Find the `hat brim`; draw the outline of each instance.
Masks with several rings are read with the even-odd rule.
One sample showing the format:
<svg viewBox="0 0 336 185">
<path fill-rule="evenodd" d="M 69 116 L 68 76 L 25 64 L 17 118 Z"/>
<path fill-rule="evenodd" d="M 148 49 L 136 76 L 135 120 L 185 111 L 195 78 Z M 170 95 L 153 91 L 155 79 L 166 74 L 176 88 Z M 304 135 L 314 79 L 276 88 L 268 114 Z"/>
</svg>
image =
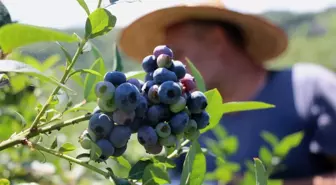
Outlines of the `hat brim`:
<svg viewBox="0 0 336 185">
<path fill-rule="evenodd" d="M 278 56 L 286 50 L 288 43 L 288 39 L 286 33 L 281 29 L 262 18 L 252 15 L 244 14 L 218 7 L 202 6 L 177 6 L 158 10 L 143 16 L 124 29 L 122 31 L 119 38 L 119 47 L 125 54 L 139 62 L 146 56 L 152 54 L 154 48 L 158 45 L 166 44 L 165 41 L 165 29 L 171 25 L 186 20 L 198 18 L 202 19 L 230 21 L 242 28 L 246 42 L 246 52 L 257 62 L 266 62 Z"/>
</svg>

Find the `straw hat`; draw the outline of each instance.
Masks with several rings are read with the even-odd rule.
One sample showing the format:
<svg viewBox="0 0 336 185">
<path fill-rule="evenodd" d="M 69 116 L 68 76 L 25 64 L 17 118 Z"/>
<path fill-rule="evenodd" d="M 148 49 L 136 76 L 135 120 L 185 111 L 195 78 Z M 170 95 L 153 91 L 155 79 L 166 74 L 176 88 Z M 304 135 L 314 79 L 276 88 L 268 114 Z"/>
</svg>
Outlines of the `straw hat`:
<svg viewBox="0 0 336 185">
<path fill-rule="evenodd" d="M 171 25 L 186 20 L 198 18 L 202 19 L 230 21 L 236 24 L 242 28 L 247 45 L 246 46 L 247 52 L 256 62 L 265 62 L 280 55 L 287 47 L 288 41 L 287 36 L 284 31 L 264 19 L 260 17 L 240 13 L 227 9 L 220 0 L 208 0 L 200 2 L 193 2 L 189 0 L 190 3 L 166 8 L 157 10 L 143 16 L 132 23 L 121 32 L 119 43 L 121 50 L 128 56 L 139 62 L 141 62 L 144 57 L 151 54 L 157 45 L 165 44 L 165 29 Z"/>
</svg>

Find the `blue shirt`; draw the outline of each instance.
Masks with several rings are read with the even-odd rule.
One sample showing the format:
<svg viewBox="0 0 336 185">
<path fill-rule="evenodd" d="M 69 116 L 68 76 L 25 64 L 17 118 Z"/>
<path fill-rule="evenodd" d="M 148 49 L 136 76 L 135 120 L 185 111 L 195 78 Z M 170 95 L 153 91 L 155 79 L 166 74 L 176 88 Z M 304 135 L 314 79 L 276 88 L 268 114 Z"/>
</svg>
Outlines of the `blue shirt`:
<svg viewBox="0 0 336 185">
<path fill-rule="evenodd" d="M 264 146 L 271 149 L 271 147 L 261 136 L 261 131 L 267 131 L 281 139 L 290 134 L 300 131 L 304 131 L 304 137 L 299 146 L 291 150 L 281 164 L 286 166 L 285 168 L 272 174 L 270 178 L 283 179 L 302 178 L 316 175 L 334 170 L 336 169 L 325 156 L 336 156 L 336 77 L 334 73 L 321 66 L 310 64 L 300 63 L 295 65 L 291 68 L 278 71 L 269 71 L 266 83 L 259 93 L 252 101 L 258 101 L 273 104 L 276 108 L 240 112 L 232 114 L 223 115 L 220 124 L 224 127 L 228 134 L 237 137 L 239 144 L 238 149 L 235 154 L 226 157 L 227 160 L 241 164 L 241 174 L 246 170 L 245 162 L 259 156 L 259 147 Z M 210 138 L 216 140 L 216 136 L 209 130 L 198 139 L 202 147 L 206 147 L 204 138 Z M 216 167 L 216 162 L 214 157 L 207 155 L 207 171 L 213 171 Z M 181 174 L 183 161 L 185 154 L 175 161 L 177 161 L 177 174 Z"/>
</svg>

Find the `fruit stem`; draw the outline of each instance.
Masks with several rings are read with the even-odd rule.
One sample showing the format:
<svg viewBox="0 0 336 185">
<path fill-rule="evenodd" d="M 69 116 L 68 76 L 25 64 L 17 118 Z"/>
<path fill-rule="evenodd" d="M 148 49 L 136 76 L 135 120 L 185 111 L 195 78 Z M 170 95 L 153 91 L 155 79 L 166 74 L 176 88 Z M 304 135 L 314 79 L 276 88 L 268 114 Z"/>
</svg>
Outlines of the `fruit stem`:
<svg viewBox="0 0 336 185">
<path fill-rule="evenodd" d="M 171 159 L 179 156 L 179 152 L 181 148 L 187 145 L 190 141 L 191 140 L 186 140 L 182 142 L 180 146 L 169 155 L 166 157 L 169 159 Z"/>
<path fill-rule="evenodd" d="M 70 162 L 75 163 L 82 166 L 87 168 L 99 174 L 100 174 L 106 178 L 109 178 L 110 175 L 109 172 L 104 171 L 92 165 L 88 164 L 88 163 L 77 159 L 59 152 L 56 151 L 52 149 L 48 148 L 47 148 L 36 143 L 32 143 L 33 148 L 50 154 L 64 159 Z"/>
<path fill-rule="evenodd" d="M 30 128 L 30 129 L 32 133 L 35 129 L 36 131 L 36 126 L 37 126 L 41 117 L 43 116 L 52 100 L 53 100 L 53 97 L 57 94 L 61 87 L 62 86 L 57 86 L 53 91 L 42 108 L 38 114 L 35 118 Z M 65 83 L 72 68 L 76 62 L 78 58 L 81 53 L 83 48 L 87 41 L 87 39 L 83 39 L 80 44 L 77 50 L 70 63 L 67 67 L 60 81 L 60 83 L 64 84 Z"/>
</svg>

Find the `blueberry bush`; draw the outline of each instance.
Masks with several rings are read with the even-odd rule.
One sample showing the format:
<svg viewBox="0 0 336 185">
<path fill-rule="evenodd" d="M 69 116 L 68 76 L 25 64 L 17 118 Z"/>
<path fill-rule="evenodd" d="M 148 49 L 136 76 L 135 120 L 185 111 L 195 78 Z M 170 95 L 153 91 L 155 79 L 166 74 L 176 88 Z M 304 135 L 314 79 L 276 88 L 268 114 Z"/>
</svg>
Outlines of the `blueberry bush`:
<svg viewBox="0 0 336 185">
<path fill-rule="evenodd" d="M 234 153 L 238 145 L 237 139 L 227 134 L 224 129 L 218 122 L 223 114 L 240 111 L 273 108 L 273 105 L 260 102 L 237 102 L 223 103 L 220 93 L 215 89 L 207 90 L 201 75 L 189 59 L 186 64 L 174 59 L 174 52 L 165 45 L 156 46 L 153 51 L 143 58 L 141 71 L 124 72 L 119 49 L 115 46 L 115 58 L 112 70 L 107 70 L 99 49 L 92 44 L 93 39 L 104 35 L 113 29 L 118 19 L 109 11 L 101 6 L 100 0 L 96 9 L 91 12 L 83 0 L 77 0 L 87 14 L 85 26 L 85 34 L 82 38 L 78 34 L 69 35 L 58 30 L 17 23 L 9 24 L 0 29 L 0 39 L 1 53 L 5 55 L 0 62 L 0 86 L 3 91 L 1 95 L 1 122 L 10 130 L 0 131 L 0 151 L 2 161 L 0 168 L 0 184 L 38 181 L 42 184 L 62 184 L 72 184 L 65 180 L 75 176 L 75 166 L 81 166 L 116 185 L 137 184 L 152 185 L 172 183 L 168 171 L 175 168 L 174 159 L 182 154 L 186 153 L 180 184 L 200 185 L 209 180 L 216 180 L 225 184 L 233 179 L 233 174 L 239 169 L 238 165 L 225 160 L 226 156 Z M 266 132 L 261 136 L 273 146 L 272 151 L 265 147 L 260 149 L 260 155 L 248 162 L 249 169 L 242 183 L 263 185 L 275 183 L 267 179 L 274 169 L 274 158 L 279 163 L 289 150 L 299 144 L 302 134 L 298 132 L 281 140 Z M 53 68 L 57 60 L 53 55 L 41 64 L 32 57 L 22 57 L 10 54 L 18 48 L 40 42 L 53 42 L 58 44 L 66 59 L 60 69 L 62 73 L 49 73 L 48 69 Z M 92 53 L 96 59 L 89 68 L 75 68 L 76 61 L 86 53 Z M 217 169 L 213 172 L 206 172 L 206 155 L 213 155 L 218 158 Z M 207 148 L 202 148 L 198 142 L 199 137 L 205 132 L 214 132 L 218 140 L 207 140 Z M 63 43 L 77 44 L 77 50 L 73 54 L 63 47 Z M 74 82 L 84 85 L 82 91 L 76 91 L 69 87 Z M 48 179 L 48 172 L 52 173 L 54 165 L 59 176 Z M 79 94 L 83 94 L 85 100 L 77 102 L 71 100 Z M 88 174 L 82 173 L 73 184 L 79 184 L 80 179 L 85 179 Z M 77 139 L 76 143 L 69 138 L 58 136 L 63 133 Z M 145 151 L 140 157 L 134 157 L 136 151 L 141 149 Z M 58 158 L 68 162 L 70 169 L 62 164 Z M 91 184 L 97 176 L 90 176 L 91 181 L 86 183 Z M 34 89 L 18 95 L 23 89 Z M 73 129 L 82 129 L 80 135 Z M 26 162 L 33 158 L 38 160 L 32 162 Z M 131 150 L 126 157 L 126 150 Z M 59 133 L 56 138 L 53 133 Z M 30 170 L 32 174 L 25 172 Z M 42 169 L 43 173 L 37 169 Z"/>
</svg>

